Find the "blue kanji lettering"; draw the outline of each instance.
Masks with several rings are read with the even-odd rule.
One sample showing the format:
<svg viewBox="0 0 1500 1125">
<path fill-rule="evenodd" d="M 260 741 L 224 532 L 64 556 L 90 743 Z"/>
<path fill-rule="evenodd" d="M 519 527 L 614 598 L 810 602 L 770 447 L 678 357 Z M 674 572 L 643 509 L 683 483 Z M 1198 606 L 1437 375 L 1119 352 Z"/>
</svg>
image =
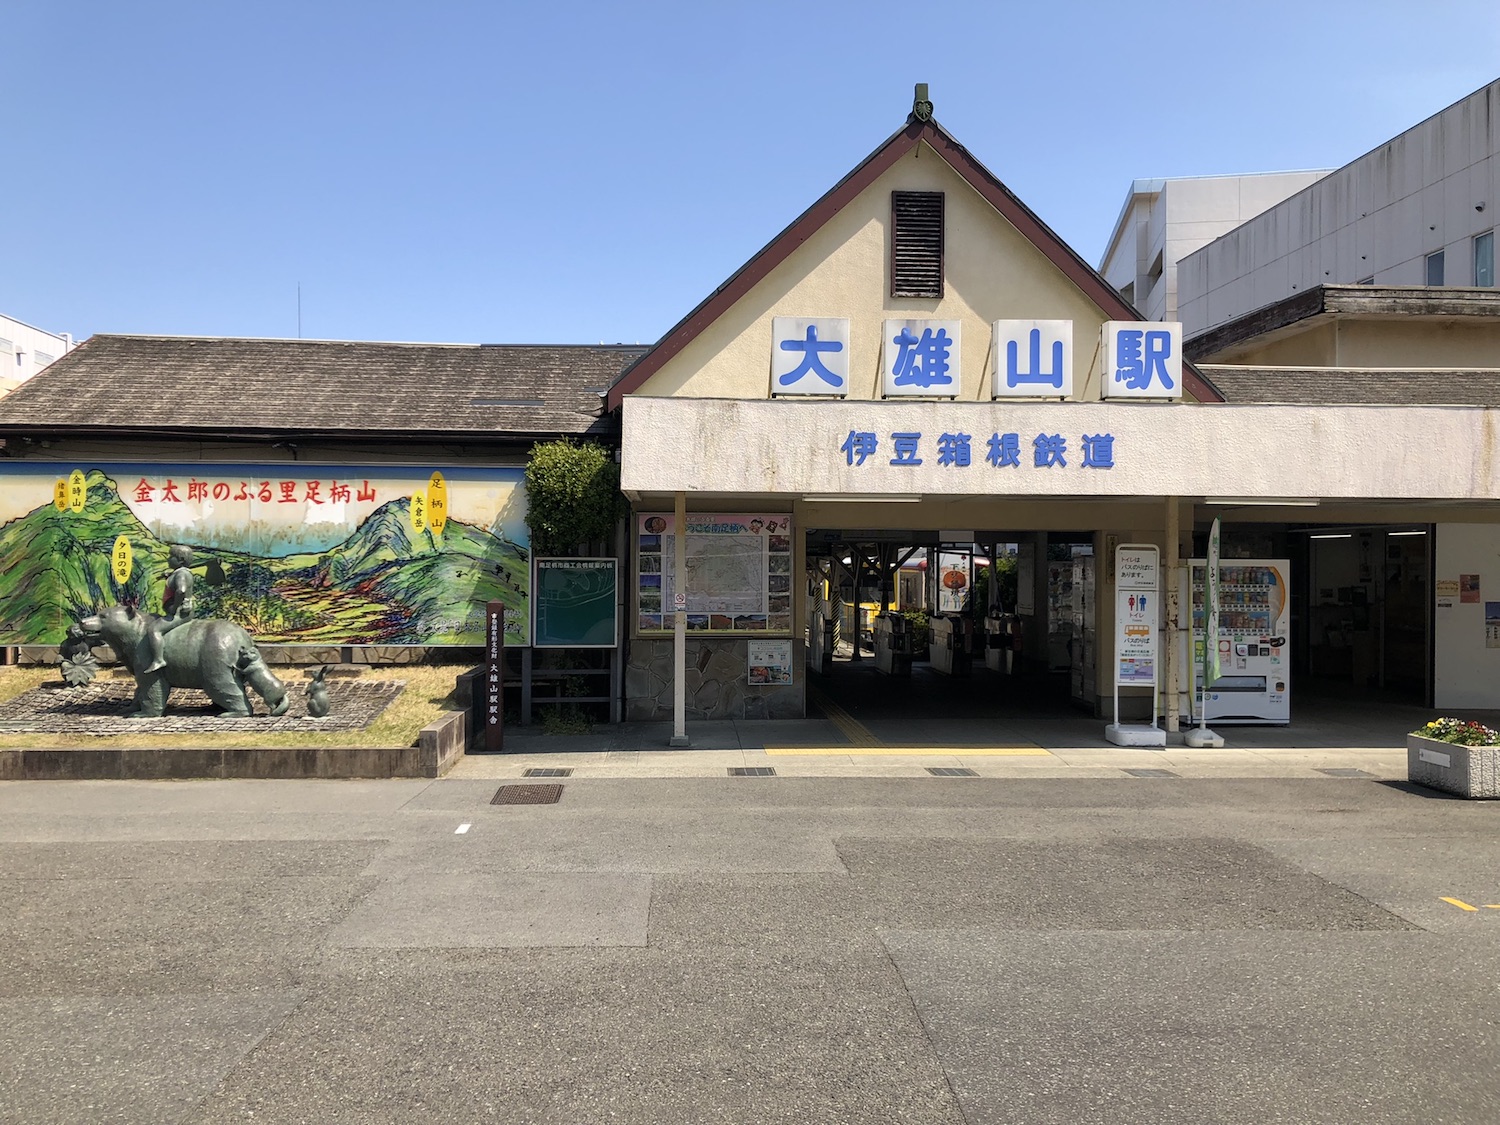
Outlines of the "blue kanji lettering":
<svg viewBox="0 0 1500 1125">
<path fill-rule="evenodd" d="M 1017 433 L 995 434 L 988 441 L 988 451 L 986 459 L 993 467 L 1018 467 L 1020 463 L 1019 437 Z"/>
<path fill-rule="evenodd" d="M 1067 463 L 1064 456 L 1066 449 L 1066 440 L 1060 435 L 1039 434 L 1033 441 L 1034 451 L 1034 465 L 1039 468 L 1055 466 L 1066 467 Z"/>
<path fill-rule="evenodd" d="M 783 387 L 795 383 L 809 373 L 814 374 L 835 389 L 842 385 L 843 379 L 828 369 L 819 358 L 821 352 L 838 353 L 845 347 L 841 341 L 819 341 L 815 325 L 808 325 L 804 340 L 789 339 L 781 341 L 779 347 L 786 351 L 800 351 L 804 353 L 802 361 L 796 368 L 780 377 L 778 381 Z"/>
<path fill-rule="evenodd" d="M 950 465 L 958 467 L 968 467 L 971 463 L 971 435 L 962 433 L 956 434 L 944 433 L 938 438 L 939 466 Z"/>
<path fill-rule="evenodd" d="M 1051 343 L 1051 372 L 1043 371 L 1041 357 L 1041 331 L 1033 327 L 1029 333 L 1029 371 L 1019 371 L 1018 355 L 1019 351 L 1017 340 L 1008 341 L 1006 347 L 1006 373 L 1007 385 L 1012 388 L 1025 384 L 1045 384 L 1061 390 L 1063 383 L 1063 342 L 1057 339 Z"/>
<path fill-rule="evenodd" d="M 891 437 L 896 456 L 889 462 L 893 465 L 922 465 L 922 460 L 917 455 L 919 442 L 921 434 L 917 432 L 908 432 L 904 433 L 892 433 Z"/>
<path fill-rule="evenodd" d="M 1162 330 L 1122 329 L 1117 332 L 1115 381 L 1132 390 L 1145 390 L 1149 388 L 1154 377 L 1159 378 L 1165 390 L 1176 388 L 1166 368 L 1166 361 L 1171 355 L 1171 332 Z"/>
<path fill-rule="evenodd" d="M 1083 454 L 1082 467 L 1089 467 L 1107 469 L 1114 467 L 1113 454 L 1113 434 L 1098 434 L 1092 435 L 1082 434 Z"/>
<path fill-rule="evenodd" d="M 935 333 L 930 329 L 923 329 L 920 338 L 913 336 L 908 328 L 903 327 L 893 340 L 898 346 L 898 354 L 893 369 L 893 382 L 897 385 L 910 385 L 924 387 L 951 384 L 953 380 L 948 371 L 950 362 L 948 354 L 953 342 L 944 328 Z"/>
<path fill-rule="evenodd" d="M 866 459 L 876 451 L 877 445 L 876 435 L 872 432 L 862 432 L 850 431 L 848 436 L 840 448 L 846 453 L 847 463 L 851 465 L 862 465 Z"/>
</svg>

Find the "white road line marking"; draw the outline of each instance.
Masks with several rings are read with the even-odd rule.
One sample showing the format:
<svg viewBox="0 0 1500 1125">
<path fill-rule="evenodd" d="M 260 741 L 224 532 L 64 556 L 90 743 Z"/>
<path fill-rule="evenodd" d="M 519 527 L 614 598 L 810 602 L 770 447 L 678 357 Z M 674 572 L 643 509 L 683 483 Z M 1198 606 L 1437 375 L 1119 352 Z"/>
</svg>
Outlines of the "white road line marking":
<svg viewBox="0 0 1500 1125">
<path fill-rule="evenodd" d="M 468 832 L 471 826 L 471 823 L 463 823 L 455 830 L 455 834 L 464 834 Z"/>
</svg>

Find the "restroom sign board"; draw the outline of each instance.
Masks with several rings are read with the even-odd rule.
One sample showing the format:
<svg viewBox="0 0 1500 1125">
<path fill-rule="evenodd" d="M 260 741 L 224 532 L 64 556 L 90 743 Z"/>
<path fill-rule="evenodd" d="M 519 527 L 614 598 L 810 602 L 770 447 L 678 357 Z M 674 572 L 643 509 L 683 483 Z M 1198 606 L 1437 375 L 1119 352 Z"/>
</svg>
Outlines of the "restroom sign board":
<svg viewBox="0 0 1500 1125">
<path fill-rule="evenodd" d="M 1155 686 L 1157 679 L 1157 622 L 1160 616 L 1159 593 L 1159 549 L 1153 546 L 1128 545 L 1117 548 L 1115 558 L 1115 620 L 1116 686 Z"/>
</svg>

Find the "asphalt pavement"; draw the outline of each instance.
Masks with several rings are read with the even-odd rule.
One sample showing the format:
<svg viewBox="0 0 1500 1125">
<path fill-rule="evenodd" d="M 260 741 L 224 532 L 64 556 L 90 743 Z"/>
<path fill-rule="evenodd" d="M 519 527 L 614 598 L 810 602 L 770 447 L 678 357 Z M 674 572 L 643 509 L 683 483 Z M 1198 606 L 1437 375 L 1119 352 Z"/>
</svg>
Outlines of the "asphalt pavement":
<svg viewBox="0 0 1500 1125">
<path fill-rule="evenodd" d="M 584 777 L 361 781 L 13 782 L 0 789 L 0 1122 L 554 1122 L 1331 1123 L 1499 1121 L 1500 805 L 1449 799 L 1379 775 L 1392 751 L 1366 748 L 1342 777 L 1283 761 L 1280 776 L 1167 776 L 1102 765 L 1050 767 L 1061 776 L 728 776 Z M 556 803 L 492 804 L 511 786 Z"/>
</svg>

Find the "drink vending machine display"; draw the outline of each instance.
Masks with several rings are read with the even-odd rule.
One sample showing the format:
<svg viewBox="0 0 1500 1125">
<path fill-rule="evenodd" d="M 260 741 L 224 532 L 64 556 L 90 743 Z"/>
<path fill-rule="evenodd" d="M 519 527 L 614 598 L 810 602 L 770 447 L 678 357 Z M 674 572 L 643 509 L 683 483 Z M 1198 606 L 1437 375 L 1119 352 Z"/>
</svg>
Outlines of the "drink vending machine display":
<svg viewBox="0 0 1500 1125">
<path fill-rule="evenodd" d="M 1197 722 L 1205 709 L 1209 723 L 1284 724 L 1289 722 L 1290 677 L 1289 560 L 1221 560 L 1218 632 L 1219 677 L 1209 682 L 1206 701 L 1203 693 L 1204 633 L 1205 626 L 1204 583 L 1206 560 L 1194 558 L 1188 567 L 1192 614 L 1188 658 L 1193 669 L 1193 690 L 1190 701 L 1191 721 Z"/>
</svg>

